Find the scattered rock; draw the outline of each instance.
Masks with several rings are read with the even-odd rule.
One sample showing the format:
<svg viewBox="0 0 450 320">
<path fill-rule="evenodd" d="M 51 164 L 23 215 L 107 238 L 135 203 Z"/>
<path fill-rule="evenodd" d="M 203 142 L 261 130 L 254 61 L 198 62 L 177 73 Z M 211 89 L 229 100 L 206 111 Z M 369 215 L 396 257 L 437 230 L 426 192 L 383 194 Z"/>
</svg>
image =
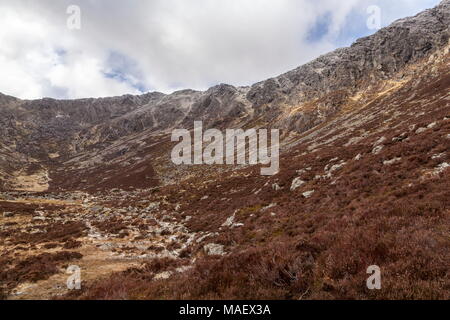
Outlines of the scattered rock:
<svg viewBox="0 0 450 320">
<path fill-rule="evenodd" d="M 160 202 L 152 202 L 154 203 L 150 203 L 148 207 L 147 206 L 146 211 L 151 212 L 149 211 L 154 211 L 158 210 L 160 206 Z"/>
<path fill-rule="evenodd" d="M 207 234 L 199 238 L 196 242 L 199 243 L 203 241 L 205 239 L 209 237 L 219 236 L 218 235 L 220 234 L 217 232 L 213 232 L 215 233 L 209 232 Z"/>
<path fill-rule="evenodd" d="M 159 273 L 154 276 L 154 279 L 157 280 L 162 280 L 170 278 L 172 274 L 173 273 L 169 271 L 166 271 Z"/>
<path fill-rule="evenodd" d="M 302 195 L 304 196 L 302 197 L 309 198 L 314 194 L 315 190 L 312 190 L 310 191 L 304 192 Z"/>
<path fill-rule="evenodd" d="M 275 191 L 278 191 L 282 189 L 277 183 L 276 183 L 272 185 L 272 189 Z"/>
<path fill-rule="evenodd" d="M 374 146 L 376 146 L 380 145 L 386 141 L 387 140 L 386 137 L 382 137 L 374 143 Z"/>
<path fill-rule="evenodd" d="M 433 173 L 433 175 L 437 176 L 438 175 L 443 172 L 449 167 L 450 167 L 450 163 L 449 165 L 447 162 L 443 162 L 445 163 L 442 163 L 438 166 L 436 168 Z"/>
<path fill-rule="evenodd" d="M 222 227 L 231 227 L 233 225 L 235 217 L 235 214 L 234 214 L 228 218 L 227 219 L 222 225 Z"/>
<path fill-rule="evenodd" d="M 433 160 L 443 158 L 445 155 L 445 153 L 439 153 L 441 154 L 436 154 L 432 156 L 432 158 Z"/>
<path fill-rule="evenodd" d="M 291 186 L 290 190 L 293 191 L 305 184 L 306 182 L 300 179 L 302 178 L 298 177 L 294 179 Z"/>
<path fill-rule="evenodd" d="M 184 266 L 176 268 L 176 272 L 181 273 L 185 272 L 193 268 L 193 266 Z"/>
<path fill-rule="evenodd" d="M 234 223 L 236 211 L 233 215 L 228 218 L 222 225 L 222 227 L 229 227 L 231 228 L 243 226 L 245 224 L 239 223 Z"/>
<path fill-rule="evenodd" d="M 420 134 L 426 131 L 428 129 L 423 127 L 418 129 L 414 132 L 417 134 Z"/>
<path fill-rule="evenodd" d="M 267 206 L 262 208 L 261 211 L 265 211 L 269 209 L 277 206 L 277 203 L 272 203 Z"/>
<path fill-rule="evenodd" d="M 405 132 L 406 133 L 402 133 L 400 136 L 392 138 L 392 141 L 395 142 L 400 142 L 405 140 L 406 138 L 407 140 L 407 133 Z"/>
<path fill-rule="evenodd" d="M 394 158 L 390 160 L 383 161 L 383 164 L 386 165 L 391 165 L 395 163 L 400 162 L 402 158 L 400 157 L 396 157 L 398 158 Z"/>
<path fill-rule="evenodd" d="M 339 164 L 334 165 L 330 168 L 328 169 L 330 170 L 326 170 L 329 174 L 342 168 L 346 163 L 346 162 L 342 160 Z"/>
<path fill-rule="evenodd" d="M 430 124 L 426 127 L 429 129 L 430 129 L 434 128 L 437 124 L 437 122 L 434 122 Z"/>
<path fill-rule="evenodd" d="M 204 249 L 205 253 L 209 255 L 221 255 L 219 256 L 225 255 L 224 248 L 224 246 L 219 244 L 211 243 L 206 245 L 205 244 Z"/>
<path fill-rule="evenodd" d="M 384 147 L 384 146 L 381 145 L 376 147 L 372 150 L 372 153 L 376 155 L 380 153 Z"/>
<path fill-rule="evenodd" d="M 310 167 L 307 168 L 299 170 L 296 171 L 296 173 L 300 175 L 312 170 L 312 168 Z"/>
</svg>

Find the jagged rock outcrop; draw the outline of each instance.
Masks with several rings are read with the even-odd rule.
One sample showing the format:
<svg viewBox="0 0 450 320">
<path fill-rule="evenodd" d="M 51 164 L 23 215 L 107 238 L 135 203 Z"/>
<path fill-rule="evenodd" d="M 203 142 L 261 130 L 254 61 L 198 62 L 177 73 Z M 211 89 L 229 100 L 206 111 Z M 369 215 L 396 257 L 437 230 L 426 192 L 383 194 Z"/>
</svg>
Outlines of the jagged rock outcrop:
<svg viewBox="0 0 450 320">
<path fill-rule="evenodd" d="M 139 137 L 134 146 L 144 146 L 151 137 L 169 133 L 174 127 L 191 128 L 195 120 L 202 120 L 205 127 L 228 127 L 269 126 L 282 129 L 284 139 L 291 133 L 302 133 L 328 120 L 345 106 L 353 103 L 352 97 L 358 92 L 374 86 L 381 81 L 389 79 L 394 75 L 406 77 L 407 67 L 443 48 L 449 44 L 450 1 L 444 0 L 439 6 L 421 13 L 414 17 L 402 19 L 368 37 L 357 40 L 351 47 L 336 50 L 283 75 L 246 87 L 237 88 L 223 83 L 204 92 L 185 90 L 167 95 L 155 92 L 137 96 L 128 95 L 110 98 L 70 100 L 41 99 L 37 100 L 22 100 L 0 94 L 0 128 L 2 152 L 0 156 L 0 164 L 8 174 L 31 163 L 46 167 L 48 161 L 53 166 L 65 167 L 64 162 L 73 158 L 80 159 L 81 154 L 99 153 L 98 159 L 90 161 L 86 166 L 94 166 L 103 159 L 111 158 L 110 154 L 121 154 L 122 150 L 133 150 L 133 143 L 127 146 L 125 142 Z M 144 158 L 137 152 L 131 152 L 129 157 Z"/>
</svg>

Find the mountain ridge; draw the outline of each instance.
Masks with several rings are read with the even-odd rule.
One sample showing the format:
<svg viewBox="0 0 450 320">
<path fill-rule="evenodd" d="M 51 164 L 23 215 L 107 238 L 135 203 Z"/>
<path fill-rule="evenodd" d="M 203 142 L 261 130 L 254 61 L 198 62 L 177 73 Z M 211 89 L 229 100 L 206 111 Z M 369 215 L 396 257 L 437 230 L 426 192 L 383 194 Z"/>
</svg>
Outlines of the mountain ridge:
<svg viewBox="0 0 450 320">
<path fill-rule="evenodd" d="M 337 49 L 293 70 L 247 87 L 236 87 L 225 84 L 216 85 L 205 91 L 182 90 L 169 94 L 154 92 L 138 95 L 126 95 L 115 97 L 62 100 L 48 98 L 33 100 L 22 100 L 6 95 L 0 96 L 2 146 L 15 151 L 8 154 L 16 159 L 15 170 L 8 169 L 3 175 L 12 175 L 31 161 L 33 167 L 40 163 L 39 167 L 46 168 L 49 162 L 53 168 L 64 165 L 68 160 L 83 157 L 88 161 L 89 155 L 93 152 L 110 159 L 109 149 L 130 150 L 125 144 L 134 136 L 142 136 L 141 145 L 153 136 L 167 136 L 174 128 L 193 128 L 193 121 L 203 121 L 205 128 L 216 127 L 220 129 L 229 128 L 270 127 L 282 130 L 282 144 L 290 143 L 290 137 L 301 134 L 327 122 L 345 107 L 354 104 L 353 97 L 363 91 L 391 78 L 397 74 L 397 82 L 412 76 L 408 67 L 448 46 L 450 35 L 450 1 L 445 0 L 433 9 L 429 9 L 412 17 L 400 19 L 370 36 L 359 39 L 349 47 Z"/>
<path fill-rule="evenodd" d="M 45 97 L 38 99 L 20 99 L 0 92 L 0 95 L 24 101 L 39 101 L 43 100 L 64 101 L 76 101 L 81 102 L 98 99 L 116 99 L 130 97 L 141 98 L 150 95 L 162 95 L 166 96 L 175 95 L 179 93 L 190 92 L 205 93 L 215 88 L 223 86 L 228 86 L 237 89 L 245 89 L 260 85 L 267 81 L 280 78 L 285 76 L 289 78 L 289 75 L 309 66 L 312 66 L 328 57 L 333 57 L 339 52 L 348 50 L 362 44 L 366 41 L 370 41 L 377 38 L 379 34 L 398 27 L 404 30 L 405 24 L 418 28 L 415 33 L 431 35 L 437 35 L 430 31 L 437 31 L 437 34 L 445 32 L 442 36 L 446 36 L 442 40 L 441 44 L 445 45 L 449 38 L 449 16 L 448 11 L 450 4 L 450 0 L 443 0 L 437 6 L 419 13 L 414 16 L 397 19 L 388 26 L 379 30 L 374 34 L 364 37 L 356 39 L 350 46 L 346 47 L 338 48 L 328 53 L 322 55 L 298 67 L 274 77 L 271 77 L 267 79 L 248 86 L 234 86 L 230 84 L 222 83 L 211 87 L 203 91 L 191 89 L 181 89 L 167 94 L 156 91 L 152 91 L 138 95 L 126 94 L 118 96 L 93 98 L 91 97 L 75 99 L 58 99 L 49 97 Z M 437 22 L 442 28 L 436 28 L 436 24 L 431 28 L 432 22 Z M 424 22 L 421 29 L 417 27 L 417 22 Z M 435 19 L 428 19 L 431 17 Z"/>
</svg>

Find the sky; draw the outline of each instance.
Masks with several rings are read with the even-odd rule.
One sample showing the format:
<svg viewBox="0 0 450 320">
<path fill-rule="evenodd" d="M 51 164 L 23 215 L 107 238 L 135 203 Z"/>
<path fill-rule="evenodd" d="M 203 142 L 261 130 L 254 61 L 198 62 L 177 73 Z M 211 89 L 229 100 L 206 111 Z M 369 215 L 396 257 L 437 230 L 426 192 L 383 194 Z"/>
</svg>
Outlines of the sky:
<svg viewBox="0 0 450 320">
<path fill-rule="evenodd" d="M 63 99 L 112 96 L 157 91 L 167 93 L 187 88 L 202 90 L 221 83 L 246 86 L 286 72 L 339 47 L 348 46 L 358 38 L 369 35 L 397 19 L 412 15 L 438 4 L 438 0 L 210 0 L 25 0 L 0 0 L 0 92 L 24 99 L 48 97 Z"/>
</svg>

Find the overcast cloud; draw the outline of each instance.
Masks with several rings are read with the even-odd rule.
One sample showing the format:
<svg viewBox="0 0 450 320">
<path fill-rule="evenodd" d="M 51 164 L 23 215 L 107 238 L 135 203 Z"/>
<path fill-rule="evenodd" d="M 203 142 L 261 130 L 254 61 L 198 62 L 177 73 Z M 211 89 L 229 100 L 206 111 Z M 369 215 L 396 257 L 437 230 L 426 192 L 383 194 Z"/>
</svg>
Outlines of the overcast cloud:
<svg viewBox="0 0 450 320">
<path fill-rule="evenodd" d="M 438 4 L 438 0 L 261 0 L 78 0 L 38 0 L 0 0 L 0 92 L 22 98 L 75 98 L 109 96 L 150 91 L 169 92 L 183 88 L 204 89 L 219 83 L 227 83 L 235 85 L 248 85 L 290 70 L 322 54 L 341 46 L 351 44 L 356 38 L 374 33 L 366 27 L 367 7 L 377 5 L 381 8 L 382 26 L 386 26 L 395 19 L 414 14 Z M 81 8 L 81 30 L 68 30 L 66 22 L 69 16 L 66 12 L 68 6 L 74 4 Z"/>
</svg>

